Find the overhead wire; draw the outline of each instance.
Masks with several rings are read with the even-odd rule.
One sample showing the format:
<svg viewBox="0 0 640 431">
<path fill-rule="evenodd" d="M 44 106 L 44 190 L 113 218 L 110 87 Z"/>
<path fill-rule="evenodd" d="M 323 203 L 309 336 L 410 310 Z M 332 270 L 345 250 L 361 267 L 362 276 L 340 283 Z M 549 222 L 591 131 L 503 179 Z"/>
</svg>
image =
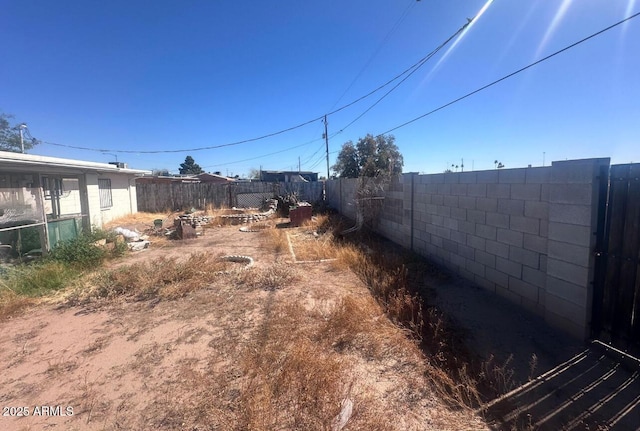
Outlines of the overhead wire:
<svg viewBox="0 0 640 431">
<path fill-rule="evenodd" d="M 380 136 L 389 133 L 406 126 L 412 123 L 437 112 L 491 87 L 533 67 L 550 59 L 562 53 L 583 43 L 633 19 L 640 16 L 640 11 L 630 16 L 571 44 L 517 70 L 506 75 L 462 96 L 455 99 L 428 112 L 396 126 L 376 136 Z"/>
<path fill-rule="evenodd" d="M 275 136 L 295 130 L 317 121 L 321 121 L 327 116 L 335 114 L 354 105 L 380 91 L 395 81 L 408 74 L 413 74 L 417 68 L 421 67 L 425 62 L 434 55 L 432 51 L 404 70 L 400 73 L 374 89 L 360 97 L 342 106 L 327 113 L 301 123 L 281 130 L 256 137 L 228 143 L 216 145 L 184 149 L 166 150 L 130 150 L 100 149 L 41 141 L 42 143 L 50 145 L 83 150 L 101 152 L 105 152 L 109 151 L 121 153 L 148 154 L 174 153 L 187 152 L 193 152 L 220 148 L 238 145 L 253 142 Z M 397 87 L 396 85 L 392 90 L 384 95 L 377 103 Z M 461 30 L 458 30 L 448 41 L 457 35 Z M 401 81 L 404 82 L 406 78 Z M 365 113 L 369 111 L 370 107 Z"/>
<path fill-rule="evenodd" d="M 198 151 L 233 146 L 256 141 L 279 135 L 302 127 L 317 121 L 323 120 L 325 116 L 331 115 L 341 111 L 357 103 L 381 90 L 403 76 L 409 74 L 361 114 L 337 132 L 330 136 L 335 136 L 357 121 L 394 90 L 438 51 L 470 23 L 467 23 L 443 44 L 402 72 L 368 93 L 326 114 L 287 128 L 260 136 L 224 144 L 187 149 L 167 150 L 128 150 L 100 149 L 62 144 L 44 141 L 37 142 L 55 146 L 91 151 L 143 154 L 176 153 Z M 394 127 L 378 135 L 386 134 L 399 129 L 448 107 L 497 84 L 587 41 L 639 16 L 640 11 L 549 55 L 509 74 L 430 111 Z M 307 144 L 287 148 L 267 155 L 271 155 L 290 150 Z M 248 160 L 252 160 L 265 156 L 259 156 Z"/>
<path fill-rule="evenodd" d="M 382 48 L 388 41 L 392 35 L 398 29 L 400 25 L 408 15 L 412 7 L 415 6 L 416 2 L 415 0 L 409 0 L 409 3 L 399 18 L 390 30 L 386 35 L 373 53 L 351 82 L 340 96 L 332 106 L 329 110 L 333 110 L 335 107 L 343 98 L 353 86 L 368 67 L 378 54 Z"/>
<path fill-rule="evenodd" d="M 308 164 L 316 155 L 319 152 L 323 149 L 324 149 L 325 145 L 323 142 L 314 153 L 303 162 L 300 164 L 303 165 L 303 166 Z"/>
<path fill-rule="evenodd" d="M 364 111 L 345 126 L 340 129 L 337 133 L 342 133 L 345 129 L 349 127 L 365 115 L 385 98 L 396 89 L 425 64 L 452 40 L 464 31 L 469 26 L 472 21 L 466 23 L 445 41 L 420 61 L 416 67 L 401 80 Z"/>
<path fill-rule="evenodd" d="M 269 153 L 254 157 L 236 161 L 211 165 L 203 166 L 203 168 L 207 168 L 220 166 L 234 164 L 259 159 L 273 155 L 278 154 L 298 148 L 309 145 L 313 143 L 321 140 L 321 138 L 318 138 L 311 141 L 301 144 L 290 147 L 284 149 Z"/>
</svg>

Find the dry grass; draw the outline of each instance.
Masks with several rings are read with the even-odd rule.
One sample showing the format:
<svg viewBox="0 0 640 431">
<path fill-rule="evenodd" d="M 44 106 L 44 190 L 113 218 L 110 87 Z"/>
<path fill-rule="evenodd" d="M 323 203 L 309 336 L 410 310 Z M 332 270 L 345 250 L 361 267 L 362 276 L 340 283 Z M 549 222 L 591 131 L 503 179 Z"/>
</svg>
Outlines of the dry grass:
<svg viewBox="0 0 640 431">
<path fill-rule="evenodd" d="M 104 224 L 103 228 L 107 230 L 115 228 L 119 226 L 128 226 L 145 225 L 153 229 L 153 222 L 157 219 L 169 220 L 172 216 L 172 212 L 161 212 L 157 213 L 143 212 L 138 212 L 133 214 L 129 214 L 112 220 Z"/>
<path fill-rule="evenodd" d="M 0 292 L 0 321 L 16 316 L 22 312 L 27 308 L 37 303 L 36 299 L 19 295 L 9 290 L 2 289 Z"/>
<path fill-rule="evenodd" d="M 255 267 L 250 270 L 239 272 L 236 277 L 236 281 L 240 284 L 252 288 L 257 288 L 267 290 L 273 290 L 285 287 L 295 281 L 299 280 L 300 276 L 296 268 L 284 262 L 276 262 L 268 266 L 260 267 Z"/>
<path fill-rule="evenodd" d="M 284 252 L 288 253 L 289 247 L 286 230 L 282 229 L 275 228 L 273 229 L 265 229 L 261 232 L 266 239 L 266 243 L 273 249 L 275 253 L 279 254 Z"/>
<path fill-rule="evenodd" d="M 232 268 L 234 264 L 220 260 L 220 256 L 209 253 L 194 253 L 180 260 L 161 257 L 150 262 L 139 263 L 101 272 L 94 277 L 94 288 L 77 291 L 72 301 L 80 301 L 98 298 L 114 299 L 121 297 L 131 297 L 137 300 L 143 300 L 157 297 L 173 299 L 185 296 L 191 292 L 206 287 L 223 275 L 222 273 Z"/>
<path fill-rule="evenodd" d="M 512 385 L 509 363 L 495 364 L 493 360 L 477 363 L 464 343 L 464 337 L 449 320 L 436 309 L 429 305 L 421 291 L 425 273 L 434 273 L 435 269 L 416 256 L 387 250 L 384 244 L 367 232 L 360 232 L 348 241 L 338 241 L 336 233 L 343 229 L 342 222 L 335 217 L 320 216 L 291 232 L 290 236 L 297 260 L 315 260 L 331 257 L 337 258 L 330 264 L 336 270 L 351 269 L 369 289 L 382 313 L 393 323 L 404 330 L 410 340 L 420 345 L 425 355 L 426 374 L 436 392 L 453 407 L 467 409 L 482 405 L 483 393 L 488 397 L 511 390 Z M 371 336 L 381 324 L 380 319 L 373 321 L 363 318 L 367 305 L 353 298 L 347 297 L 338 306 L 338 312 L 333 314 L 326 329 L 336 340 L 335 349 L 355 349 L 371 357 L 380 359 L 384 354 L 379 340 Z M 269 239 L 276 249 L 283 249 L 281 232 L 270 234 Z M 308 233 L 317 232 L 317 237 Z"/>
<path fill-rule="evenodd" d="M 332 430 L 344 403 L 348 398 L 354 405 L 354 413 L 349 419 L 348 430 L 394 430 L 392 415 L 385 411 L 381 402 L 358 393 L 355 387 L 353 364 L 346 356 L 333 348 L 340 338 L 327 326 L 335 326 L 337 320 L 330 318 L 327 323 L 316 314 L 307 310 L 299 304 L 276 302 L 265 317 L 261 325 L 238 355 L 239 359 L 232 368 L 220 369 L 218 364 L 210 364 L 204 371 L 198 371 L 190 364 L 184 364 L 180 376 L 185 385 L 196 389 L 187 411 L 180 412 L 195 422 L 194 427 L 206 425 L 212 429 L 268 431 L 273 430 Z M 343 310 L 335 309 L 336 313 L 343 314 Z"/>
<path fill-rule="evenodd" d="M 384 360 L 388 355 L 415 347 L 414 343 L 403 334 L 387 319 L 379 305 L 369 296 L 362 296 L 347 295 L 341 299 L 331 314 L 326 317 L 326 322 L 320 331 L 320 340 L 331 343 L 330 347 L 338 351 L 352 351 L 364 356 L 368 360 Z"/>
<path fill-rule="evenodd" d="M 452 414 L 433 396 L 434 391 L 453 406 L 466 408 L 475 386 L 462 367 L 448 369 L 450 363 L 441 358 L 450 353 L 449 333 L 443 317 L 432 311 L 412 289 L 413 269 L 402 257 L 390 258 L 377 249 L 333 240 L 327 244 L 338 259 L 328 264 L 294 265 L 284 263 L 279 255 L 272 262 L 258 253 L 255 266 L 245 270 L 210 253 L 198 253 L 176 260 L 164 258 L 103 271 L 86 281 L 94 286 L 77 290 L 70 302 L 105 300 L 109 304 L 132 310 L 126 319 L 127 341 L 145 340 L 144 334 L 153 328 L 154 319 L 179 319 L 180 325 L 194 325 L 168 340 L 143 345 L 127 369 L 143 377 L 153 400 L 143 408 L 127 407 L 139 415 L 135 422 L 124 422 L 121 428 L 255 430 L 335 430 L 340 413 L 354 406 L 343 431 L 426 429 L 470 429 L 467 414 Z M 87 414 L 87 423 L 103 421 L 110 430 L 105 412 L 114 412 L 100 402 L 100 392 L 85 380 L 85 389 L 78 403 Z M 121 334 L 105 334 L 80 350 L 84 357 L 94 359 Z M 265 243 L 285 254 L 289 252 L 284 229 L 267 229 L 262 233 Z M 332 237 L 335 227 L 328 217 L 315 219 L 313 224 L 299 228 L 316 231 L 321 236 Z M 72 365 L 62 360 L 49 366 L 48 374 L 55 374 Z M 114 304 L 149 299 L 156 313 L 145 313 L 148 304 Z M 184 344 L 193 342 L 193 350 L 170 359 Z M 339 274 L 349 268 L 367 285 L 370 295 L 352 274 Z M 188 296 L 188 301 L 162 302 Z M 110 426 L 120 428 L 116 419 Z M 210 287 L 205 293 L 195 291 Z M 324 247 L 318 240 L 314 245 Z"/>
</svg>

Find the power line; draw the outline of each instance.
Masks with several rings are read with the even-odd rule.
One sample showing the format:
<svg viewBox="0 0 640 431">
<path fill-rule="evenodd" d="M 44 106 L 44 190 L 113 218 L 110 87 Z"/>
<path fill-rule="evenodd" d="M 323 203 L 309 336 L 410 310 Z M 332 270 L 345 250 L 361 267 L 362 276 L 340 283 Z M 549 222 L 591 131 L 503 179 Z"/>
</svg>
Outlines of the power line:
<svg viewBox="0 0 640 431">
<path fill-rule="evenodd" d="M 418 120 L 441 110 L 490 87 L 570 49 L 637 17 L 640 11 L 608 27 L 578 41 L 541 59 L 503 77 L 435 109 L 383 132 L 385 134 L 406 126 Z M 253 138 L 238 141 L 219 145 L 177 150 L 157 150 L 153 151 L 100 149 L 54 143 L 46 141 L 38 141 L 39 143 L 68 148 L 99 152 L 110 152 L 140 154 L 148 154 L 192 152 L 238 145 L 256 141 L 279 135 L 302 127 L 325 118 L 325 114 L 294 126 Z M 347 104 L 326 114 L 331 115 L 341 111 L 353 105 L 374 94 L 410 72 L 409 77 L 432 56 L 434 51 L 385 83 L 370 92 Z M 340 133 L 368 112 L 398 86 L 408 78 L 407 76 L 359 116 L 332 136 Z M 297 147 L 289 147 L 291 148 L 270 154 L 274 154 L 292 149 Z M 442 46 L 435 50 L 440 50 Z M 457 34 L 462 30 L 458 30 Z"/>
<path fill-rule="evenodd" d="M 302 166 L 304 166 L 308 164 L 316 155 L 319 151 L 321 151 L 325 146 L 323 142 L 314 153 L 303 162 L 302 161 Z M 320 140 L 319 138 L 318 140 Z"/>
<path fill-rule="evenodd" d="M 245 159 L 226 163 L 219 163 L 221 164 L 203 166 L 203 168 L 207 168 L 220 166 L 234 164 L 243 162 L 248 161 L 260 159 L 266 157 L 277 154 L 292 150 L 298 148 L 309 145 L 313 143 L 321 140 L 321 138 L 318 138 L 311 141 L 305 143 L 290 147 L 277 151 L 250 158 Z"/>
<path fill-rule="evenodd" d="M 295 130 L 317 121 L 323 120 L 327 116 L 335 114 L 343 110 L 348 108 L 378 92 L 403 76 L 409 74 L 401 82 L 403 82 L 439 50 L 442 47 L 438 47 L 435 52 L 433 51 L 426 55 L 397 75 L 368 93 L 356 99 L 351 102 L 318 117 L 281 130 L 256 137 L 224 144 L 186 149 L 166 150 L 130 150 L 100 149 L 62 144 L 45 141 L 41 141 L 41 143 L 56 146 L 75 149 L 99 152 L 109 152 L 109 151 L 121 153 L 144 154 L 178 153 L 185 152 L 192 152 L 215 149 L 243 144 L 253 142 L 275 136 Z M 357 118 L 354 122 L 360 118 L 381 100 L 397 87 L 399 83 L 380 99 L 371 107 Z M 450 38 L 444 43 L 446 44 L 470 23 L 467 23 Z M 352 124 L 353 122 L 348 125 L 345 128 Z"/>
<path fill-rule="evenodd" d="M 397 30 L 402 22 L 407 17 L 410 10 L 416 4 L 416 0 L 409 0 L 409 3 L 399 18 L 394 25 L 386 35 L 382 41 L 355 77 L 336 101 L 332 106 L 331 110 L 335 108 L 335 107 L 342 99 L 353 86 L 378 54 L 382 48 L 387 42 L 390 38 L 393 33 Z"/>
<path fill-rule="evenodd" d="M 347 125 L 340 129 L 338 133 L 342 132 L 353 124 L 365 115 L 372 109 L 392 92 L 396 89 L 413 74 L 444 47 L 452 40 L 466 29 L 472 21 L 466 23 L 445 41 L 420 61 L 418 65 L 399 82 L 384 94 L 381 97 Z"/>
<path fill-rule="evenodd" d="M 622 20 L 584 38 L 530 64 L 515 71 L 479 88 L 441 106 L 428 112 L 403 123 L 388 130 L 378 135 L 378 136 L 386 134 L 408 125 L 418 120 L 433 114 L 467 98 L 512 77 L 555 56 L 583 43 L 612 29 L 636 17 L 640 16 L 640 11 Z"/>
</svg>

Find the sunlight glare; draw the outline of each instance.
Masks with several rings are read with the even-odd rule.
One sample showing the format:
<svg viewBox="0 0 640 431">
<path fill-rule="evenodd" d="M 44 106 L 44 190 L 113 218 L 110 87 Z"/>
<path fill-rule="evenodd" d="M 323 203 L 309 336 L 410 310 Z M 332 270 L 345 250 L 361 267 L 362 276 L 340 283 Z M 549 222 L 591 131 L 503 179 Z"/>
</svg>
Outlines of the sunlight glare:
<svg viewBox="0 0 640 431">
<path fill-rule="evenodd" d="M 569 8 L 573 0 L 563 0 L 563 1 L 555 15 L 542 40 L 536 52 L 535 58 L 538 58 L 546 46 L 551 37 L 555 32 L 558 26 L 561 22 Z"/>
<path fill-rule="evenodd" d="M 627 7 L 625 13 L 625 18 L 629 16 L 634 12 L 636 0 L 629 0 L 627 4 Z M 623 24 L 623 34 L 626 33 L 626 30 L 628 26 L 629 22 L 627 20 L 627 22 Z"/>
<path fill-rule="evenodd" d="M 476 23 L 480 18 L 487 10 L 493 1 L 494 0 L 488 0 L 480 10 L 467 25 L 465 28 L 447 50 L 429 72 L 422 81 L 422 84 L 429 80 L 429 79 L 446 59 L 453 50 L 459 44 L 462 39 Z"/>
</svg>

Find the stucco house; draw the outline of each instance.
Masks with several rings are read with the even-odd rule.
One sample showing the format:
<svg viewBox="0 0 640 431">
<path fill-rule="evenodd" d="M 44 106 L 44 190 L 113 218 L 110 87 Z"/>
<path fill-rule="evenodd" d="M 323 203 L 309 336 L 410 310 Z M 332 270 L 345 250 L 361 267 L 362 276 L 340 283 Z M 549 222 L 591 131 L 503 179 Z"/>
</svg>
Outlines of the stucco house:
<svg viewBox="0 0 640 431">
<path fill-rule="evenodd" d="M 24 254 L 33 249 L 48 251 L 61 240 L 73 238 L 83 230 L 98 227 L 115 218 L 137 212 L 135 178 L 151 171 L 130 169 L 123 163 L 111 164 L 0 151 L 0 246 L 6 252 L 9 248 L 13 254 Z"/>
</svg>

